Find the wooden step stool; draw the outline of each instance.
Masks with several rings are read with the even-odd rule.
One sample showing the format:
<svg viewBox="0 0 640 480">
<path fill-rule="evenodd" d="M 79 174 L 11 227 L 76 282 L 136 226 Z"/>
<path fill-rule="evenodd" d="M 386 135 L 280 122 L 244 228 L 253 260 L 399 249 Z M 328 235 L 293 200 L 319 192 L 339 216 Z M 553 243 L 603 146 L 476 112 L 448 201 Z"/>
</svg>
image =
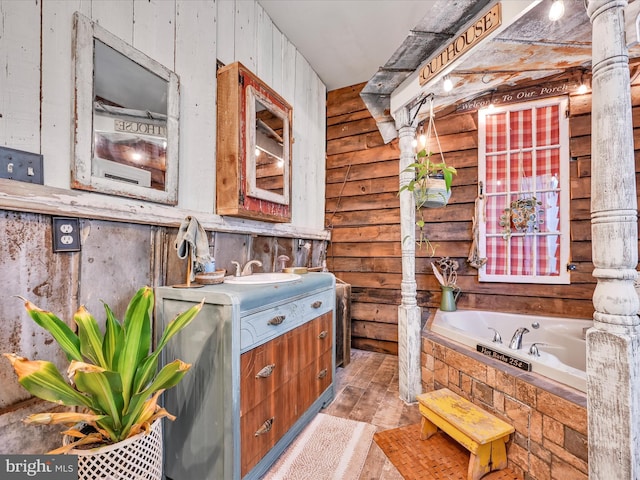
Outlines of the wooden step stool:
<svg viewBox="0 0 640 480">
<path fill-rule="evenodd" d="M 467 476 L 467 480 L 477 480 L 489 472 L 502 469 L 507 466 L 506 443 L 509 439 L 510 433 L 514 432 L 514 428 L 510 425 L 482 409 L 448 389 L 445 388 L 418 395 L 419 409 L 422 416 L 421 440 L 427 439 L 437 432 L 438 427 L 471 452 Z"/>
</svg>

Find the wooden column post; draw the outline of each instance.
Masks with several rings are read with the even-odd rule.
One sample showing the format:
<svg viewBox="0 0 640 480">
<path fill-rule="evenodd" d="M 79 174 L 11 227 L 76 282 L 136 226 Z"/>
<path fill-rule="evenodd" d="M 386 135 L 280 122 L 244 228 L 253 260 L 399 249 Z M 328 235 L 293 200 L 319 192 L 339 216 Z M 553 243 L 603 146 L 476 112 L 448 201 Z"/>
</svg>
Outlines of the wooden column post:
<svg viewBox="0 0 640 480">
<path fill-rule="evenodd" d="M 593 29 L 592 55 L 593 59 L 592 101 L 591 202 L 593 273 L 597 280 L 594 296 L 594 326 L 587 334 L 587 367 L 589 479 L 640 479 L 640 416 L 640 323 L 637 314 L 639 302 L 634 286 L 638 257 L 637 209 L 633 133 L 628 55 L 625 39 L 624 9 L 627 5 L 627 0 L 588 0 L 587 10 Z"/>
<path fill-rule="evenodd" d="M 417 287 L 415 277 L 415 204 L 413 193 L 405 190 L 400 193 L 400 212 L 402 263 L 401 304 L 398 309 L 398 345 L 399 367 L 399 397 L 407 403 L 417 402 L 416 398 L 422 391 L 420 357 L 421 359 L 421 309 L 417 304 Z M 400 188 L 411 181 L 413 174 L 405 171 L 408 166 L 415 161 L 415 149 L 413 145 L 416 128 L 412 123 L 409 108 L 404 108 L 395 114 L 396 126 L 398 130 L 400 153 Z"/>
</svg>

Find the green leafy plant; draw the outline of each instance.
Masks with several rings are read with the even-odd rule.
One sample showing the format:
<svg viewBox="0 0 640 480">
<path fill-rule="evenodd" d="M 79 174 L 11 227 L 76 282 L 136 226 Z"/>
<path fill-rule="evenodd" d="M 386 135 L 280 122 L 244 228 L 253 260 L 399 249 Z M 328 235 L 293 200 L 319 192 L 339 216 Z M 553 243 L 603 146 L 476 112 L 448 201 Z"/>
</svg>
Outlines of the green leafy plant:
<svg viewBox="0 0 640 480">
<path fill-rule="evenodd" d="M 164 417 L 176 418 L 156 403 L 163 391 L 176 385 L 191 366 L 179 360 L 172 361 L 158 371 L 159 355 L 170 339 L 189 324 L 202 309 L 203 301 L 180 314 L 168 324 L 155 350 L 151 351 L 152 335 L 151 330 L 154 299 L 153 290 L 146 286 L 138 290 L 128 305 L 123 322 L 117 320 L 110 308 L 105 302 L 106 321 L 104 335 L 91 314 L 81 305 L 73 318 L 77 326 L 77 334 L 53 313 L 40 309 L 24 298 L 26 311 L 36 323 L 50 333 L 65 353 L 70 363 L 67 370 L 68 382 L 52 362 L 40 360 L 30 360 L 12 353 L 4 353 L 11 363 L 22 386 L 34 396 L 57 404 L 75 407 L 75 411 L 66 413 L 43 413 L 29 416 L 23 421 L 30 424 L 63 424 L 72 426 L 81 422 L 93 427 L 89 433 L 72 428 L 63 433 L 78 440 L 49 453 L 62 453 L 82 444 L 113 444 L 147 430 L 156 419 Z"/>
<path fill-rule="evenodd" d="M 419 230 L 419 236 L 417 242 L 419 246 L 426 245 L 430 252 L 431 256 L 435 255 L 435 247 L 425 235 L 424 228 L 426 223 L 424 217 L 422 209 L 428 201 L 429 196 L 424 194 L 425 186 L 426 181 L 431 178 L 442 178 L 445 184 L 446 192 L 450 192 L 453 180 L 453 176 L 457 174 L 457 170 L 453 167 L 446 164 L 443 157 L 441 162 L 432 162 L 433 152 L 423 149 L 416 153 L 416 161 L 409 165 L 404 171 L 414 173 L 413 178 L 399 189 L 399 193 L 403 191 L 408 191 L 414 193 L 416 212 L 416 225 Z"/>
<path fill-rule="evenodd" d="M 413 192 L 422 187 L 425 179 L 441 176 L 445 182 L 447 192 L 450 192 L 453 180 L 453 176 L 457 174 L 457 170 L 453 167 L 446 164 L 444 159 L 440 162 L 433 162 L 431 159 L 433 153 L 422 148 L 416 155 L 416 161 L 408 166 L 404 171 L 411 171 L 415 172 L 414 178 L 406 185 L 400 188 L 400 191 L 407 190 Z M 424 205 L 416 205 L 416 208 L 420 208 Z"/>
</svg>

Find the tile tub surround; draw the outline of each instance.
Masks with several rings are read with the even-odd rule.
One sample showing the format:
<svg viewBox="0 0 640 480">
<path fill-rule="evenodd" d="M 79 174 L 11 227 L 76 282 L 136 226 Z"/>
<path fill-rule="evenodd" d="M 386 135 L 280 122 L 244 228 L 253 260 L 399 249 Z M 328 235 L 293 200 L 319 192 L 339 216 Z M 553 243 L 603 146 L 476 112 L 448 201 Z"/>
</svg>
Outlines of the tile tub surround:
<svg viewBox="0 0 640 480">
<path fill-rule="evenodd" d="M 509 467 L 526 480 L 558 479 L 587 480 L 588 475 L 586 394 L 530 372 L 525 372 L 483 355 L 465 346 L 458 344 L 424 328 L 422 335 L 422 348 L 421 357 L 423 390 L 428 391 L 446 387 L 484 408 L 515 427 L 516 431 L 507 445 Z"/>
</svg>

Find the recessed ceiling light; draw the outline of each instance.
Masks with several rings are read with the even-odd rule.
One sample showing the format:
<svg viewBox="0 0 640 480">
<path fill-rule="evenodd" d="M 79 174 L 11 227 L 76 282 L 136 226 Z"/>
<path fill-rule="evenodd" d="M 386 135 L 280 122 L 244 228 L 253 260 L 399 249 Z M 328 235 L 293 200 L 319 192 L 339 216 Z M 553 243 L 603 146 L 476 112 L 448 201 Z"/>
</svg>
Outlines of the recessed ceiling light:
<svg viewBox="0 0 640 480">
<path fill-rule="evenodd" d="M 453 83 L 451 79 L 448 76 L 444 78 L 443 84 L 443 88 L 445 92 L 450 92 L 453 88 Z"/>
</svg>

